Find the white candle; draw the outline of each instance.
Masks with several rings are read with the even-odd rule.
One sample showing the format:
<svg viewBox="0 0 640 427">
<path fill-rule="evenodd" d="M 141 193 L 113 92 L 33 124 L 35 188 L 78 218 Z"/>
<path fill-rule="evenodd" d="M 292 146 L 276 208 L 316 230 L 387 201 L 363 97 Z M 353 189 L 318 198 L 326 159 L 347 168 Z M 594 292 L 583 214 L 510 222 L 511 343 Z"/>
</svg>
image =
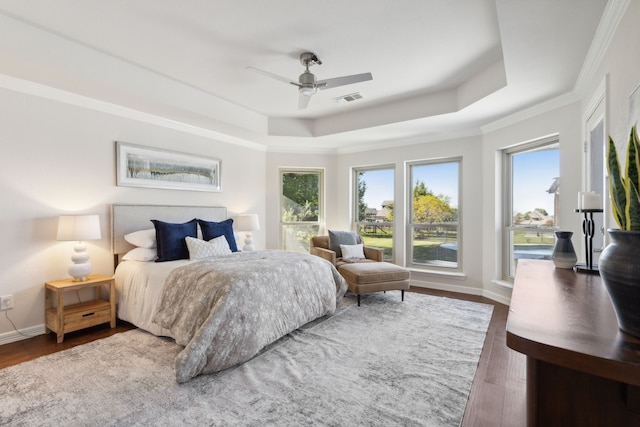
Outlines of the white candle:
<svg viewBox="0 0 640 427">
<path fill-rule="evenodd" d="M 593 192 L 587 192 L 583 193 L 581 209 L 586 210 L 601 209 L 601 196 Z"/>
<path fill-rule="evenodd" d="M 577 205 L 578 210 L 580 210 L 582 209 L 583 201 L 583 192 L 578 192 L 578 207 Z"/>
</svg>

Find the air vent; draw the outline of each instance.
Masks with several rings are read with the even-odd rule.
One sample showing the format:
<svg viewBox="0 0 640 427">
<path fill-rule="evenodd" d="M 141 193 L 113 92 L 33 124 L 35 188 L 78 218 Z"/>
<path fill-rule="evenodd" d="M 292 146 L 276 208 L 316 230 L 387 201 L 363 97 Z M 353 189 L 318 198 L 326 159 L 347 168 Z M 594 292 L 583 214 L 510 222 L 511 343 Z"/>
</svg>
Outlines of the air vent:
<svg viewBox="0 0 640 427">
<path fill-rule="evenodd" d="M 346 103 L 351 102 L 362 99 L 363 97 L 360 92 L 355 92 L 357 93 L 353 93 L 334 98 L 334 101 L 338 103 Z"/>
</svg>

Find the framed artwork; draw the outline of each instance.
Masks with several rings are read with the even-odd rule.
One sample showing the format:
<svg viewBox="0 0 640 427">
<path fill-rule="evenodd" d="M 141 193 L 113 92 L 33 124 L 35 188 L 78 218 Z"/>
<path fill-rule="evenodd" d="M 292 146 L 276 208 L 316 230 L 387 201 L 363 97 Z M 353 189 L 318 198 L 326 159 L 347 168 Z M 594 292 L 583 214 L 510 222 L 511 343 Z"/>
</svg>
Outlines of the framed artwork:
<svg viewBox="0 0 640 427">
<path fill-rule="evenodd" d="M 217 192 L 221 192 L 220 175 L 221 161 L 218 159 L 184 153 L 152 148 L 120 142 L 116 142 L 116 178 L 118 186 L 123 186 Z"/>
</svg>

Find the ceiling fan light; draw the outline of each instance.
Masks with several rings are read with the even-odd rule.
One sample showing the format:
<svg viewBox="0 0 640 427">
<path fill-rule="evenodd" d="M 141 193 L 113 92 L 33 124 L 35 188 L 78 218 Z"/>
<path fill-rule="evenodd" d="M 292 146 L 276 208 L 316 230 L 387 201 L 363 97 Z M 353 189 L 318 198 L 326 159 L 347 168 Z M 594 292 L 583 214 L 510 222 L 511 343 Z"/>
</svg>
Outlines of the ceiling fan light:
<svg viewBox="0 0 640 427">
<path fill-rule="evenodd" d="M 300 93 L 306 96 L 310 96 L 315 94 L 317 92 L 317 88 L 312 86 L 301 86 L 299 90 Z"/>
</svg>

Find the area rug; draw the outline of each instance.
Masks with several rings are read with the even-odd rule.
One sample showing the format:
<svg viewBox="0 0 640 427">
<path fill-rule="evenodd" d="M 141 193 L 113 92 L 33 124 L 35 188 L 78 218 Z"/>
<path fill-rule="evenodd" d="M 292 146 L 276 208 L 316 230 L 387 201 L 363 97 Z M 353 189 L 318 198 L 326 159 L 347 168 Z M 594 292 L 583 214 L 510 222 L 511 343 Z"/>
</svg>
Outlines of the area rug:
<svg viewBox="0 0 640 427">
<path fill-rule="evenodd" d="M 140 330 L 133 330 L 4 369 L 0 371 L 0 425 L 33 426 L 128 426 L 132 425 L 255 426 L 292 426 L 315 425 L 342 426 L 458 426 L 462 418 L 492 312 L 493 306 L 452 299 L 411 293 L 401 303 L 397 291 L 368 295 L 360 307 L 347 305 L 334 315 L 323 319 L 288 335 L 245 364 L 216 374 L 201 376 L 180 385 L 175 380 L 173 361 L 180 348 L 170 340 L 156 337 Z"/>
</svg>

